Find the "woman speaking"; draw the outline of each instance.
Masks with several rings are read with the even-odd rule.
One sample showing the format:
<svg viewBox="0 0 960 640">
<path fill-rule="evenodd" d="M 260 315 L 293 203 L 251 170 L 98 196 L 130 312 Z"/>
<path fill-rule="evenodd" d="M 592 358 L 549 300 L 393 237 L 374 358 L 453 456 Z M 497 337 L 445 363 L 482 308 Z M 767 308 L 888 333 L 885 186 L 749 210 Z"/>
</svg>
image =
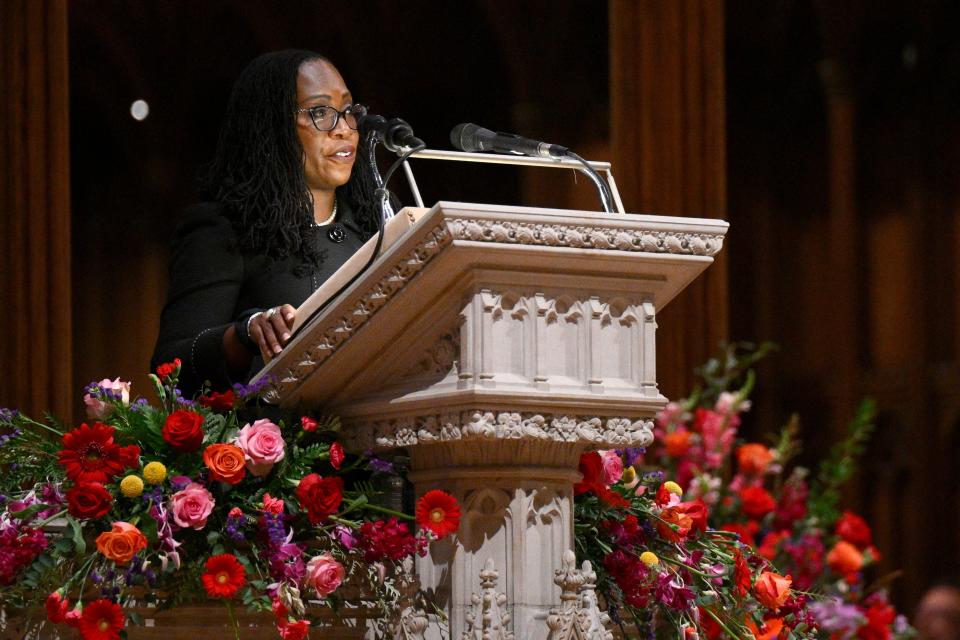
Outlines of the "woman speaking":
<svg viewBox="0 0 960 640">
<path fill-rule="evenodd" d="M 174 235 L 168 299 L 163 311 L 152 366 L 178 358 L 182 361 L 180 386 L 185 395 L 193 395 L 206 380 L 217 390 L 248 380 L 256 367 L 281 351 L 291 334 L 296 308 L 360 247 L 377 228 L 373 177 L 357 129 L 364 108 L 356 104 L 342 76 L 327 58 L 307 50 L 288 50 L 264 54 L 248 64 L 233 88 L 215 155 L 205 182 L 210 201 L 191 207 Z"/>
</svg>

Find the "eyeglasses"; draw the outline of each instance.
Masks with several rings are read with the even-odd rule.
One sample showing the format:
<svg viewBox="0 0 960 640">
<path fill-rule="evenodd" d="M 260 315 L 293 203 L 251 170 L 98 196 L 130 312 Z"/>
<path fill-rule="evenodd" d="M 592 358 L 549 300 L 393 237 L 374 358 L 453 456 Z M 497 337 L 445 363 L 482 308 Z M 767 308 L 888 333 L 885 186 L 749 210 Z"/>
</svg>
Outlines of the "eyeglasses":
<svg viewBox="0 0 960 640">
<path fill-rule="evenodd" d="M 340 119 L 343 118 L 348 127 L 354 130 L 358 130 L 358 122 L 361 117 L 366 114 L 366 107 L 358 104 L 350 104 L 342 112 L 331 106 L 321 105 L 308 108 L 301 108 L 297 109 L 297 113 L 305 112 L 309 114 L 313 124 L 318 131 L 329 131 L 335 129 Z"/>
</svg>

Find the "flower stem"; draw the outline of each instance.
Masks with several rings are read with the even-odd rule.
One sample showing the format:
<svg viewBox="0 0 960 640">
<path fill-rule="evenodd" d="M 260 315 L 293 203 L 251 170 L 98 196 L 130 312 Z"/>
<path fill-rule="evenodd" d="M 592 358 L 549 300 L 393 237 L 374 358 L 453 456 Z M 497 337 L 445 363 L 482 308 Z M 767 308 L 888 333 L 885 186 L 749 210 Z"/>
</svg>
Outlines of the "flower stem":
<svg viewBox="0 0 960 640">
<path fill-rule="evenodd" d="M 238 621 L 235 614 L 232 603 L 230 599 L 225 599 L 224 601 L 226 605 L 231 622 L 234 628 L 235 634 L 235 639 L 240 640 L 239 625 Z"/>
<path fill-rule="evenodd" d="M 368 509 L 412 521 L 414 521 L 416 517 L 384 507 L 369 503 L 361 505 L 361 508 Z"/>
<path fill-rule="evenodd" d="M 49 517 L 35 526 L 38 528 L 41 528 L 50 522 L 66 514 L 68 510 L 65 509 Z"/>
<path fill-rule="evenodd" d="M 32 419 L 21 414 L 21 417 L 28 423 L 46 430 L 58 436 L 62 437 L 64 433 L 50 426 L 36 421 Z"/>
</svg>

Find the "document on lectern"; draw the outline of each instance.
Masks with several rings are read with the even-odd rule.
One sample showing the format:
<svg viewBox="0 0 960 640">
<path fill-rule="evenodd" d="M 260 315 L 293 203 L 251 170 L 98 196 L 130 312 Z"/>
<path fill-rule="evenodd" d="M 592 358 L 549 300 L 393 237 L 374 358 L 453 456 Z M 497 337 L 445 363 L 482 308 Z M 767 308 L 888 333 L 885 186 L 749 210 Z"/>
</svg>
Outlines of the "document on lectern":
<svg viewBox="0 0 960 640">
<path fill-rule="evenodd" d="M 298 330 L 305 320 L 310 318 L 314 311 L 322 306 L 359 272 L 364 268 L 376 247 L 377 238 L 375 234 L 297 309 L 293 331 Z M 381 254 L 404 235 L 429 209 L 425 208 L 406 207 L 385 223 L 383 243 L 380 250 Z"/>
</svg>

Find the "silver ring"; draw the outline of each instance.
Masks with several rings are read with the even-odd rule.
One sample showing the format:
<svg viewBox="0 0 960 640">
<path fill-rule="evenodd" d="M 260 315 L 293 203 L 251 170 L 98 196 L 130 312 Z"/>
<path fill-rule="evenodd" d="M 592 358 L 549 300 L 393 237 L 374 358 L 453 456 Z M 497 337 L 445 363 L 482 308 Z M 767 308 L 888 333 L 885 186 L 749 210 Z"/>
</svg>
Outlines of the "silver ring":
<svg viewBox="0 0 960 640">
<path fill-rule="evenodd" d="M 277 309 L 278 308 L 274 307 L 268 310 L 265 315 L 267 319 L 272 319 L 272 317 L 277 314 Z"/>
</svg>

